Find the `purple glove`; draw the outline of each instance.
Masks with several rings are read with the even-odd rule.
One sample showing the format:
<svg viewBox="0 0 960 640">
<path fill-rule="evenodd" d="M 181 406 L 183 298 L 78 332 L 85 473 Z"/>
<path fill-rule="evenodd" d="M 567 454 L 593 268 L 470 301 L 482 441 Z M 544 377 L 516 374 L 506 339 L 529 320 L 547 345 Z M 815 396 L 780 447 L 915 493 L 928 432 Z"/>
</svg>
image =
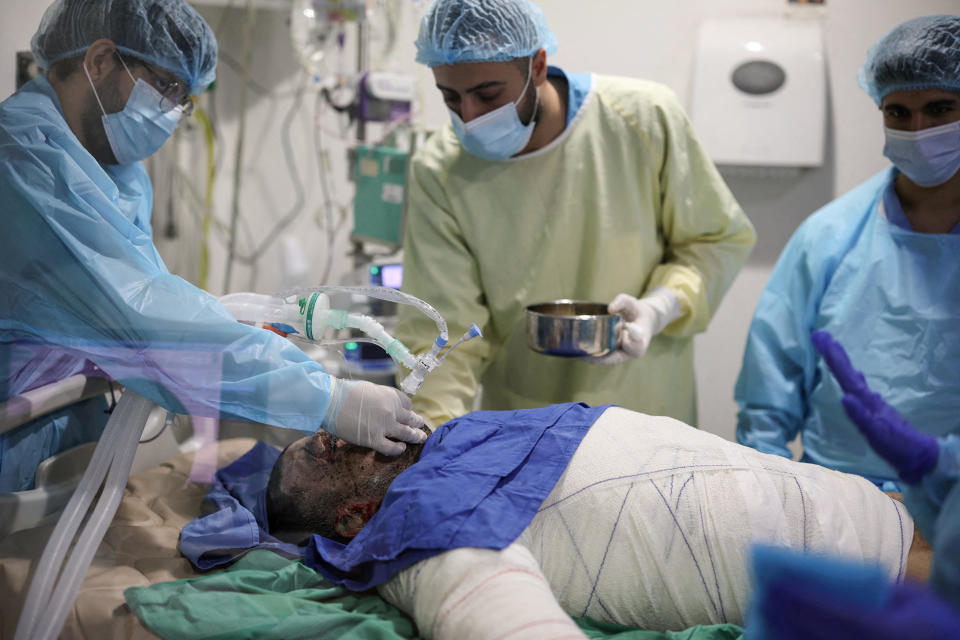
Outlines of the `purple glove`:
<svg viewBox="0 0 960 640">
<path fill-rule="evenodd" d="M 918 431 L 878 394 L 870 390 L 862 373 L 854 368 L 842 346 L 827 331 L 815 331 L 812 335 L 813 345 L 823 357 L 845 394 L 841 402 L 849 417 L 862 433 L 877 454 L 894 467 L 903 481 L 909 484 L 917 484 L 936 464 L 940 446 L 936 438 Z"/>
<path fill-rule="evenodd" d="M 838 602 L 836 598 L 823 595 L 819 584 L 814 580 L 795 576 L 777 582 L 768 589 L 760 611 L 765 618 L 766 627 L 777 640 L 844 640 L 861 638 L 875 640 L 940 640 L 957 637 L 960 632 L 960 612 L 947 604 L 931 591 L 913 583 L 892 585 L 890 599 L 879 608 L 854 607 L 848 602 Z"/>
</svg>

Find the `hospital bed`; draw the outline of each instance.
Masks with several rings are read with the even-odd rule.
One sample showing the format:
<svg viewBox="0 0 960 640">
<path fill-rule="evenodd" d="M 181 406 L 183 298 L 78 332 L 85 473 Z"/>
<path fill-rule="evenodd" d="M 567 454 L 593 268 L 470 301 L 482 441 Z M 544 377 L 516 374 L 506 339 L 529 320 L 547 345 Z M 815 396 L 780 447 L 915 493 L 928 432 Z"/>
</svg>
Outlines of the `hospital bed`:
<svg viewBox="0 0 960 640">
<path fill-rule="evenodd" d="M 169 421 L 164 410 L 150 412 L 123 496 L 83 576 L 58 637 L 73 640 L 127 639 L 132 640 L 155 639 L 159 637 L 132 612 L 123 593 L 130 587 L 144 587 L 188 579 L 208 579 L 233 567 L 200 573 L 177 549 L 181 529 L 204 511 L 204 497 L 211 484 L 193 474 L 198 459 L 205 458 L 219 469 L 240 457 L 260 439 L 280 447 L 300 436 L 299 432 L 262 425 L 224 421 L 220 423 L 219 440 L 199 447 L 189 426 Z M 6 530 L 0 537 L 0 640 L 13 640 L 31 581 L 35 579 L 40 558 L 58 526 L 60 511 L 90 457 L 91 445 L 83 445 L 50 461 L 36 490 L 0 496 Z M 21 423 L 70 403 L 111 390 L 103 380 L 72 379 L 7 402 L 1 409 L 7 425 Z M 370 591 L 362 597 L 379 601 L 376 606 L 363 605 L 349 614 L 367 617 L 356 625 L 379 624 L 378 638 L 417 639 L 414 623 L 395 625 L 400 613 Z M 337 623 L 350 606 L 358 607 L 356 594 L 332 595 Z M 728 629 L 719 629 L 711 640 L 732 639 Z M 163 608 L 163 617 L 184 616 L 182 608 L 174 614 Z M 279 591 L 271 595 L 295 600 L 297 596 Z M 618 630 L 590 636 L 616 638 Z M 363 630 L 352 637 L 367 637 Z M 242 602 L 243 593 L 231 601 Z M 165 637 L 185 637 L 168 633 Z M 285 570 L 277 568 L 276 577 Z"/>
<path fill-rule="evenodd" d="M 297 432 L 261 425 L 222 421 L 219 430 L 220 440 L 200 447 L 185 416 L 172 416 L 160 407 L 153 407 L 146 420 L 123 497 L 85 575 L 60 638 L 155 638 L 124 605 L 123 591 L 127 588 L 200 575 L 177 550 L 180 528 L 199 514 L 209 483 L 191 479 L 191 471 L 198 456 L 214 462 L 216 469 L 238 458 L 260 439 L 280 445 L 301 435 Z M 53 456 L 38 467 L 35 489 L 0 495 L 0 640 L 13 638 L 29 584 L 45 546 L 93 454 L 96 443 L 87 443 Z M 12 431 L 35 418 L 102 394 L 115 399 L 123 390 L 104 379 L 79 375 L 21 394 L 0 405 L 0 432 Z"/>
<path fill-rule="evenodd" d="M 143 587 L 185 579 L 210 577 L 225 570 L 199 572 L 178 550 L 180 531 L 190 521 L 204 513 L 204 497 L 211 484 L 196 477 L 197 460 L 203 458 L 213 468 L 224 467 L 251 449 L 258 440 L 281 447 L 302 435 L 297 431 L 243 422 L 219 421 L 219 440 L 200 446 L 190 422 L 182 415 L 175 422 L 167 419 L 165 410 L 156 409 L 149 414 L 123 496 L 83 577 L 58 637 L 71 640 L 154 639 L 161 637 L 146 627 L 125 602 L 124 591 L 131 587 Z M 95 446 L 91 443 L 62 453 L 43 463 L 37 489 L 0 496 L 0 589 L 0 640 L 12 640 L 41 557 L 59 523 L 63 508 L 79 480 Z M 77 377 L 26 393 L 0 405 L 1 424 L 9 431 L 40 415 L 103 393 L 112 393 L 105 380 Z M 379 606 L 353 614 L 374 619 L 383 626 L 400 614 L 393 609 L 392 618 L 381 612 L 389 606 L 381 600 Z M 382 638 L 415 638 L 413 633 L 376 636 Z M 342 614 L 342 608 L 336 600 L 331 604 Z M 357 600 L 350 594 L 343 601 Z"/>
<path fill-rule="evenodd" d="M 74 639 L 126 638 L 130 639 L 155 638 L 126 607 L 123 594 L 125 588 L 201 576 L 179 552 L 177 546 L 180 530 L 189 521 L 200 514 L 202 502 L 209 485 L 190 481 L 190 471 L 196 452 L 182 454 L 131 476 L 117 512 L 100 545 L 81 585 L 60 637 Z M 28 580 L 57 521 L 55 512 L 31 528 L 18 531 L 0 540 L 0 639 L 12 639 L 24 601 Z M 227 464 L 254 445 L 254 439 L 232 439 L 215 443 L 218 464 Z"/>
<path fill-rule="evenodd" d="M 59 512 L 65 505 L 92 456 L 96 443 L 86 443 L 52 456 L 38 466 L 35 476 L 35 489 L 0 495 L 0 539 L 16 531 L 34 526 L 46 516 Z M 0 434 L 13 431 L 27 422 L 79 402 L 102 395 L 114 403 L 123 389 L 104 378 L 75 375 L 65 379 L 28 391 L 0 404 Z M 158 407 L 151 414 L 140 438 L 144 444 L 138 447 L 131 472 L 140 471 L 190 448 L 191 442 L 178 443 L 173 429 L 167 429 L 174 418 Z"/>
</svg>

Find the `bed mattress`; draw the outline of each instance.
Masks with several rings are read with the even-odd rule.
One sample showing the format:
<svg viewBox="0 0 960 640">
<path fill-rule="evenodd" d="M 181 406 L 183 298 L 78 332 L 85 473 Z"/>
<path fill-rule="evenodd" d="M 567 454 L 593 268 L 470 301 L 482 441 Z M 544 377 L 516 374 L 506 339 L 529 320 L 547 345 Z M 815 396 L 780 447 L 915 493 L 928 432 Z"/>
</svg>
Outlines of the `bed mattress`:
<svg viewBox="0 0 960 640">
<path fill-rule="evenodd" d="M 180 530 L 187 522 L 200 515 L 204 496 L 211 485 L 189 480 L 195 451 L 177 457 L 130 477 L 124 496 L 86 575 L 59 638 L 75 640 L 132 639 L 158 638 L 143 626 L 125 604 L 123 591 L 130 586 L 142 586 L 201 575 L 177 549 Z M 33 570 L 57 521 L 58 514 L 46 518 L 38 527 L 17 532 L 0 541 L 0 640 L 12 639 Z M 256 441 L 247 437 L 215 442 L 218 468 L 230 463 L 252 447 Z"/>
</svg>

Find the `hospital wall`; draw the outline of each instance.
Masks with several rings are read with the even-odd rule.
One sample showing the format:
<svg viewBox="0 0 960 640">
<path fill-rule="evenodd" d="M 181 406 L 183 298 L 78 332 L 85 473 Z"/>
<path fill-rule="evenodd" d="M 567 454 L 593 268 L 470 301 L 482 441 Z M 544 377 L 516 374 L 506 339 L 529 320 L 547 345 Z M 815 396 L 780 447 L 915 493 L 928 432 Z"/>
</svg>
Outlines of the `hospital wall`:
<svg viewBox="0 0 960 640">
<path fill-rule="evenodd" d="M 155 239 L 170 269 L 218 294 L 239 290 L 278 291 L 292 286 L 345 281 L 356 267 L 349 240 L 351 185 L 345 151 L 354 141 L 346 117 L 316 99 L 311 77 L 303 72 L 289 42 L 289 11 L 264 8 L 283 5 L 282 0 L 253 0 L 248 14 L 245 0 L 210 0 L 195 3 L 217 32 L 222 52 L 214 101 L 202 103 L 216 119 L 215 180 L 211 185 L 204 179 L 207 147 L 197 118 L 150 168 L 156 179 Z M 729 185 L 757 229 L 760 238 L 752 257 L 731 288 L 707 332 L 696 339 L 700 427 L 732 439 L 737 415 L 731 392 L 740 367 L 746 333 L 758 297 L 782 248 L 804 217 L 884 167 L 880 115 L 854 78 L 869 45 L 896 23 L 920 15 L 957 12 L 957 0 L 828 0 L 822 19 L 829 89 L 826 155 L 823 166 L 783 176 L 742 175 L 723 171 Z M 659 0 L 543 0 L 539 1 L 561 45 L 551 61 L 567 69 L 647 78 L 667 84 L 689 106 L 697 27 L 705 17 L 781 14 L 787 3 L 782 0 L 685 0 L 676 3 Z M 415 30 L 427 0 L 403 0 L 397 23 L 396 47 L 386 67 L 414 75 L 419 82 L 414 121 L 419 128 L 442 127 L 447 117 L 429 71 L 413 63 Z M 47 3 L 33 0 L 0 0 L 0 58 L 8 66 L 0 74 L 0 96 L 14 91 L 14 52 L 26 48 Z M 229 227 L 234 215 L 237 221 L 233 243 L 243 258 L 228 271 Z M 203 231 L 204 200 L 209 188 L 215 222 Z M 352 53 L 330 62 L 332 67 L 352 71 L 356 59 Z M 171 178 L 165 158 L 177 157 L 181 172 Z M 242 153 L 236 153 L 241 120 L 245 132 Z M 367 138 L 375 141 L 382 131 L 373 127 Z M 202 260 L 201 246 L 209 252 Z"/>
</svg>

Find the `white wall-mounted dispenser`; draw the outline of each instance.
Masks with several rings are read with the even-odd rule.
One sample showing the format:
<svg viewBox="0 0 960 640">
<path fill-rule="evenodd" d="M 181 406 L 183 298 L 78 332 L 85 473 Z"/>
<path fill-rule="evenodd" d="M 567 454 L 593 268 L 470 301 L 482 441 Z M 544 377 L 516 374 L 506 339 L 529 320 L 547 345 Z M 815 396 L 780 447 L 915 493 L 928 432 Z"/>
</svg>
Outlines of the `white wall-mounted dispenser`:
<svg viewBox="0 0 960 640">
<path fill-rule="evenodd" d="M 826 73 L 820 20 L 785 17 L 745 17 L 708 19 L 700 25 L 692 88 L 691 119 L 697 135 L 714 162 L 721 165 L 776 167 L 815 167 L 823 164 L 826 115 Z"/>
</svg>

